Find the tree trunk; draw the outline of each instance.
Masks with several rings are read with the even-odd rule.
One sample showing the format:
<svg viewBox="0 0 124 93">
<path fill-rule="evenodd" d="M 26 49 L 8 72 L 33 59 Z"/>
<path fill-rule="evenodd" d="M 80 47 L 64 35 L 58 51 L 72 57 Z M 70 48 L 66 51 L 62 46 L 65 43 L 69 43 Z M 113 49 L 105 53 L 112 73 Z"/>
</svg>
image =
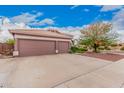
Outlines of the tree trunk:
<svg viewBox="0 0 124 93">
<path fill-rule="evenodd" d="M 97 53 L 98 52 L 97 49 L 98 48 L 97 44 L 94 44 L 94 52 Z"/>
</svg>

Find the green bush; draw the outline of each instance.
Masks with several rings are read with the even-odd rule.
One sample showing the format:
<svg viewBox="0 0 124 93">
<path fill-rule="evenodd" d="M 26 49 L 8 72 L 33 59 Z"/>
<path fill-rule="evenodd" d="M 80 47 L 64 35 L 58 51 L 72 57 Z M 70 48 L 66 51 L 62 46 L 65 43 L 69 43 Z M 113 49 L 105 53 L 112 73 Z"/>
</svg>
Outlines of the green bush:
<svg viewBox="0 0 124 93">
<path fill-rule="evenodd" d="M 87 48 L 78 48 L 82 51 L 87 51 Z"/>
<path fill-rule="evenodd" d="M 124 52 L 124 46 L 119 49 L 122 50 L 123 50 Z"/>
<path fill-rule="evenodd" d="M 75 53 L 78 48 L 76 47 L 71 47 L 70 50 L 71 53 Z"/>
<path fill-rule="evenodd" d="M 73 46 L 72 48 L 71 46 L 70 53 L 84 53 L 82 52 L 86 51 L 88 50 L 85 48 L 81 48 Z"/>
<path fill-rule="evenodd" d="M 15 44 L 15 40 L 13 39 L 9 39 L 5 42 L 10 45 L 14 45 Z"/>
</svg>

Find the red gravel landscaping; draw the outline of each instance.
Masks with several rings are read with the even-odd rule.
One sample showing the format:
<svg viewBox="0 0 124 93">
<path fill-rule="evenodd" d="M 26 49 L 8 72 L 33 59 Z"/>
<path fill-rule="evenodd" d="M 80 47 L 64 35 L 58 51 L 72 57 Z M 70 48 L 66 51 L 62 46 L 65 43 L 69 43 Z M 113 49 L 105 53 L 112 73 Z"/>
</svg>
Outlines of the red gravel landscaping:
<svg viewBox="0 0 124 93">
<path fill-rule="evenodd" d="M 124 58 L 124 55 L 115 54 L 109 53 L 97 53 L 91 52 L 88 52 L 84 53 L 81 55 L 91 57 L 98 58 L 110 61 L 113 61 L 114 62 Z"/>
</svg>

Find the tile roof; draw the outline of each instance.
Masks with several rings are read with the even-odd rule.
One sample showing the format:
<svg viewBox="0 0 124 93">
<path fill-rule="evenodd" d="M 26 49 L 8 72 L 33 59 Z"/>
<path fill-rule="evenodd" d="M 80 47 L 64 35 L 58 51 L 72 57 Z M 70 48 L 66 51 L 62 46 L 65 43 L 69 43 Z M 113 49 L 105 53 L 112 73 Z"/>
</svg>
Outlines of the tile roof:
<svg viewBox="0 0 124 93">
<path fill-rule="evenodd" d="M 10 29 L 12 30 L 8 30 L 13 34 L 19 34 L 26 35 L 39 36 L 48 37 L 52 37 L 61 38 L 72 39 L 73 36 L 68 34 L 62 33 L 58 31 L 54 31 L 56 32 L 47 30 L 35 29 Z"/>
</svg>

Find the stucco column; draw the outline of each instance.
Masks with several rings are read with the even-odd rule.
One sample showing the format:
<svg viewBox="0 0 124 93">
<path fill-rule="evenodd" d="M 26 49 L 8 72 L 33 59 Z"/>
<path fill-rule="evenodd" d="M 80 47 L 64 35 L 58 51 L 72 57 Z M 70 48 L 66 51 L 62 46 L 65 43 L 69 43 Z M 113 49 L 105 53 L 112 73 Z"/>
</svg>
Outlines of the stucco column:
<svg viewBox="0 0 124 93">
<path fill-rule="evenodd" d="M 58 41 L 55 41 L 55 52 L 58 53 L 59 53 L 59 49 L 57 48 L 59 48 L 58 45 Z"/>
<path fill-rule="evenodd" d="M 18 40 L 19 39 L 15 38 L 15 42 L 14 47 L 13 56 L 19 56 L 19 49 L 18 46 L 19 48 L 18 44 Z"/>
</svg>

